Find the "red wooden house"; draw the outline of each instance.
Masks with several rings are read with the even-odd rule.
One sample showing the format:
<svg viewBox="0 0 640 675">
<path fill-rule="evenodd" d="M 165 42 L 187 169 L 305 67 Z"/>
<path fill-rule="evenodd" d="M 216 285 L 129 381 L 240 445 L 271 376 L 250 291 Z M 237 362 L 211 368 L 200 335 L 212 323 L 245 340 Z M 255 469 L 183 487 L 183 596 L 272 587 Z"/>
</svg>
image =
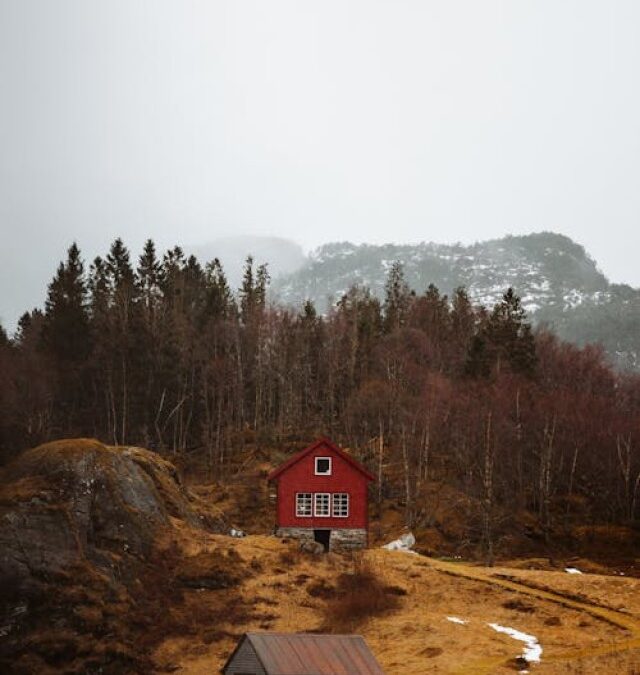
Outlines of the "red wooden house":
<svg viewBox="0 0 640 675">
<path fill-rule="evenodd" d="M 365 547 L 367 543 L 368 521 L 368 483 L 375 478 L 359 463 L 328 439 L 322 438 L 291 457 L 269 475 L 269 481 L 277 481 L 277 516 L 276 533 L 279 536 L 319 541 L 327 550 Z"/>
</svg>

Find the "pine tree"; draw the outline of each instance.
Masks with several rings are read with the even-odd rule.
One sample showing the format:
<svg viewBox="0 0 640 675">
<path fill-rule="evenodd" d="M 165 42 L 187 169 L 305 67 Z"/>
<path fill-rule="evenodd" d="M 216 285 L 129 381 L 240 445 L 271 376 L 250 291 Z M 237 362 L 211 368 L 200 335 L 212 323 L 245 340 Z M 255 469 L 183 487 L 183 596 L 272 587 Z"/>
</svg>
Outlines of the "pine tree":
<svg viewBox="0 0 640 675">
<path fill-rule="evenodd" d="M 127 304 L 134 298 L 135 278 L 132 266 L 130 260 L 130 254 L 123 242 L 121 238 L 117 238 L 112 244 L 106 259 L 106 271 L 115 304 Z"/>
<path fill-rule="evenodd" d="M 204 306 L 200 321 L 201 324 L 211 320 L 215 321 L 226 317 L 231 311 L 233 302 L 232 295 L 222 266 L 219 259 L 216 258 L 205 266 L 205 299 Z"/>
<path fill-rule="evenodd" d="M 109 308 L 105 330 L 102 336 L 103 348 L 106 358 L 105 366 L 108 371 L 107 393 L 110 401 L 110 430 L 114 443 L 125 444 L 133 415 L 136 376 L 139 376 L 139 358 L 141 351 L 136 344 L 139 322 L 139 312 L 137 308 L 138 289 L 128 250 L 121 239 L 117 238 L 111 246 L 105 262 L 104 273 L 107 282 L 109 295 Z"/>
<path fill-rule="evenodd" d="M 482 316 L 478 332 L 471 341 L 466 369 L 468 374 L 477 377 L 487 377 L 492 371 L 498 376 L 506 366 L 512 371 L 527 375 L 532 375 L 536 366 L 535 345 L 530 324 L 526 322 L 526 313 L 518 296 L 509 288 L 500 303 L 496 304 L 491 314 Z"/>
<path fill-rule="evenodd" d="M 411 296 L 411 292 L 408 285 L 405 280 L 403 266 L 399 261 L 395 261 L 390 269 L 385 286 L 385 299 L 383 307 L 384 311 L 384 322 L 385 332 L 390 333 L 395 331 L 405 324 L 410 306 Z"/>
<path fill-rule="evenodd" d="M 49 286 L 47 299 L 45 305 L 45 319 L 43 337 L 46 349 L 60 362 L 80 362 L 87 358 L 90 350 L 89 321 L 87 302 L 87 289 L 84 277 L 84 268 L 77 245 L 75 243 L 69 248 L 66 262 L 60 264 L 54 278 Z"/>
<path fill-rule="evenodd" d="M 24 312 L 20 317 L 17 323 L 17 327 L 14 338 L 14 342 L 18 345 L 22 345 L 30 336 L 32 332 L 33 320 L 33 314 L 37 312 L 39 314 L 40 322 L 42 324 L 42 315 L 40 310 L 33 310 L 33 312 Z M 37 342 L 42 342 L 39 338 Z"/>
<path fill-rule="evenodd" d="M 107 275 L 106 262 L 98 255 L 91 264 L 89 273 L 88 286 L 90 301 L 89 301 L 92 318 L 95 324 L 99 317 L 104 316 L 109 308 L 110 301 L 109 281 Z"/>
<path fill-rule="evenodd" d="M 137 270 L 137 283 L 144 308 L 149 313 L 154 313 L 161 296 L 162 266 L 157 257 L 154 241 L 149 238 L 145 243 L 142 255 L 140 255 Z"/>
<path fill-rule="evenodd" d="M 476 317 L 472 304 L 466 291 L 463 287 L 458 287 L 453 293 L 450 316 L 450 335 L 449 352 L 453 361 L 452 366 L 452 370 L 458 373 L 462 373 L 475 329 Z"/>
<path fill-rule="evenodd" d="M 308 299 L 303 305 L 303 310 L 300 319 L 306 324 L 313 324 L 317 316 L 317 312 L 314 304 L 312 300 Z"/>
<path fill-rule="evenodd" d="M 256 285 L 257 303 L 261 310 L 264 310 L 266 306 L 267 294 L 267 289 L 271 280 L 268 270 L 268 263 L 263 263 L 258 268 L 256 278 Z"/>
<path fill-rule="evenodd" d="M 206 276 L 200 264 L 195 256 L 190 255 L 186 262 L 183 271 L 184 288 L 183 309 L 190 323 L 202 315 L 202 311 L 206 300 Z"/>
<path fill-rule="evenodd" d="M 266 307 L 267 289 L 270 282 L 270 277 L 267 264 L 262 264 L 254 271 L 254 258 L 250 255 L 246 258 L 241 287 L 239 288 L 241 315 L 242 319 L 245 324 L 261 314 Z"/>
</svg>

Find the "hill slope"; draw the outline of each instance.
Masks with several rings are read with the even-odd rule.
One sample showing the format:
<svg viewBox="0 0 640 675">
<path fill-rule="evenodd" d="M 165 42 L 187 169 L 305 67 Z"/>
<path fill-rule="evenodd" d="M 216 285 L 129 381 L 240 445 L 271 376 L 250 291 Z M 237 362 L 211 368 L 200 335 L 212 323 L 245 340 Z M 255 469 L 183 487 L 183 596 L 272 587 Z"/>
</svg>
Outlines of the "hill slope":
<svg viewBox="0 0 640 675">
<path fill-rule="evenodd" d="M 381 299 L 384 294 L 384 286 L 388 270 L 394 261 L 402 261 L 408 284 L 420 294 L 432 283 L 448 295 L 457 287 L 464 286 L 474 302 L 491 307 L 508 287 L 513 287 L 534 322 L 547 324 L 562 337 L 577 343 L 602 342 L 614 365 L 627 369 L 640 369 L 640 291 L 627 286 L 610 284 L 583 247 L 563 235 L 543 232 L 524 236 L 509 236 L 468 246 L 425 243 L 410 245 L 355 245 L 347 242 L 327 244 L 316 250 L 300 270 L 277 279 L 274 285 L 274 294 L 283 303 L 299 306 L 306 299 L 312 299 L 320 311 L 325 311 L 354 284 L 366 285 Z"/>
<path fill-rule="evenodd" d="M 494 622 L 536 637 L 542 649 L 542 662 L 534 667 L 539 673 L 564 673 L 569 663 L 580 673 L 632 672 L 640 666 L 640 580 L 620 577 L 619 567 L 607 568 L 582 559 L 571 564 L 612 574 L 568 575 L 562 570 L 566 563 L 538 559 L 514 562 L 511 567 L 487 568 L 374 547 L 356 555 L 329 554 L 316 556 L 301 552 L 295 543 L 266 535 L 273 508 L 267 496 L 264 465 L 256 465 L 251 504 L 244 501 L 235 484 L 185 487 L 173 465 L 146 449 L 108 446 L 92 440 L 77 439 L 54 442 L 24 453 L 0 474 L 0 671 L 16 673 L 151 673 L 174 672 L 195 675 L 218 672 L 243 632 L 259 630 L 362 633 L 388 675 L 435 673 L 509 673 L 528 665 L 515 659 L 522 653 L 524 644 L 489 625 Z M 236 501 L 247 521 L 264 501 L 265 524 L 251 527 L 257 533 L 240 539 L 219 533 L 228 531 L 219 500 Z"/>
</svg>

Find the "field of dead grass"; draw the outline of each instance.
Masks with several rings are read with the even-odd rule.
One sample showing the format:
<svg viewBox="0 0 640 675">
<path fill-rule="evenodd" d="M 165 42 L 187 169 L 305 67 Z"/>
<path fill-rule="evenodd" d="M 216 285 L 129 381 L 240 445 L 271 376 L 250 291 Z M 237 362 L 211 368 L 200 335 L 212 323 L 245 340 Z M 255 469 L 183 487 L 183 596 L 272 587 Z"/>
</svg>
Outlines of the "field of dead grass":
<svg viewBox="0 0 640 675">
<path fill-rule="evenodd" d="M 492 569 L 442 562 L 416 555 L 372 549 L 355 558 L 331 554 L 314 558 L 271 536 L 251 536 L 241 539 L 199 533 L 183 528 L 184 552 L 203 562 L 214 555 L 237 555 L 238 566 L 248 571 L 236 589 L 223 591 L 198 585 L 196 578 L 189 591 L 188 606 L 201 608 L 201 616 L 207 616 L 206 605 L 217 606 L 222 600 L 229 605 L 229 620 L 220 617 L 215 626 L 202 626 L 192 634 L 166 639 L 155 652 L 154 660 L 159 670 L 171 670 L 188 675 L 218 672 L 241 634 L 249 630 L 358 632 L 364 636 L 388 675 L 436 673 L 509 673 L 517 669 L 515 659 L 522 651 L 523 643 L 489 628 L 490 621 L 537 636 L 543 650 L 541 663 L 530 666 L 531 673 L 639 673 L 640 641 L 640 580 L 594 575 L 569 575 L 564 573 L 504 568 Z M 458 617 L 467 623 L 454 623 L 446 617 Z M 361 598 L 357 594 L 358 583 L 364 584 Z"/>
</svg>

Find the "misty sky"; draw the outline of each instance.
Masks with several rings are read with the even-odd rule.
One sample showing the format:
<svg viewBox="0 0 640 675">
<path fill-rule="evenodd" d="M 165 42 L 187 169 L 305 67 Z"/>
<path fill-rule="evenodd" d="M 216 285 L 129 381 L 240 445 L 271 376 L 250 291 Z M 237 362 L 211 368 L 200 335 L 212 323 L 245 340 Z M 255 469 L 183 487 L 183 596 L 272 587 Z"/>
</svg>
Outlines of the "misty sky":
<svg viewBox="0 0 640 675">
<path fill-rule="evenodd" d="M 232 233 L 273 234 L 295 239 L 308 249 L 330 240 L 464 242 L 546 229 L 565 233 L 584 245 L 610 279 L 640 286 L 640 3 L 635 0 L 385 0 L 226 0 L 100 0 L 0 0 L 0 318 L 5 324 L 15 320 L 7 300 L 20 290 L 41 303 L 44 286 L 71 240 L 77 239 L 87 258 L 105 251 L 113 237 L 121 235 L 136 253 L 150 235 L 162 245 L 205 242 Z"/>
</svg>

